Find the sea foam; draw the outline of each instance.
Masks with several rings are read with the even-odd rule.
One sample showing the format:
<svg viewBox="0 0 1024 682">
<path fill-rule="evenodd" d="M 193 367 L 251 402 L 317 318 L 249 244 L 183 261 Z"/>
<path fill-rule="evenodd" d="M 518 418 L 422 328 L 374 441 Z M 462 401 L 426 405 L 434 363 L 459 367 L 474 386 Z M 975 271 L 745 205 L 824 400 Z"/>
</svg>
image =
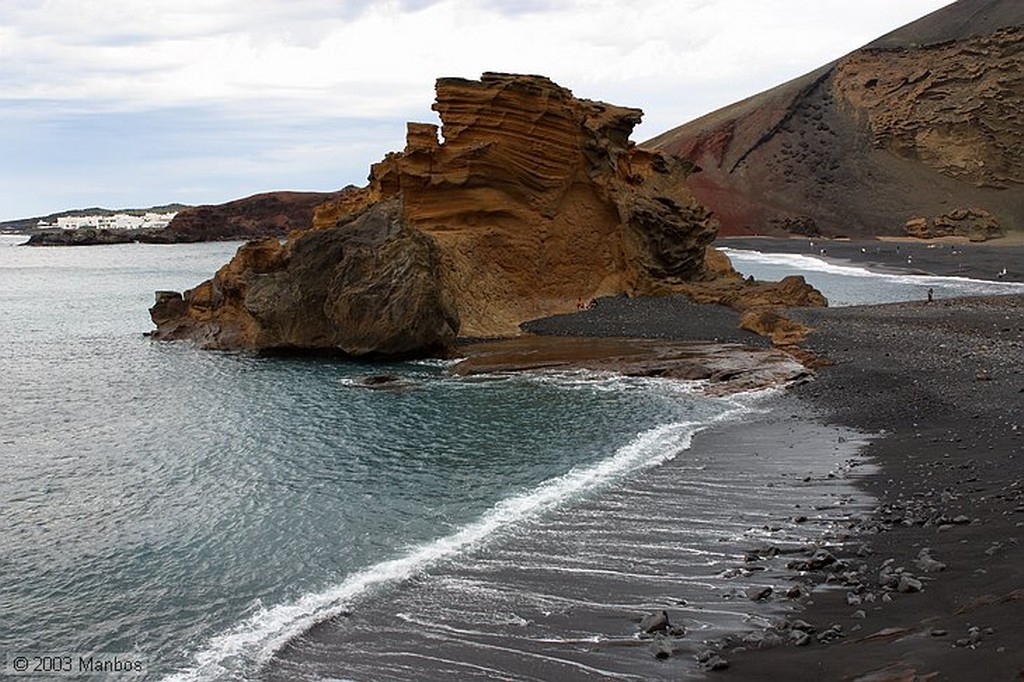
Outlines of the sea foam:
<svg viewBox="0 0 1024 682">
<path fill-rule="evenodd" d="M 727 402 L 727 409 L 705 422 L 683 421 L 665 424 L 644 431 L 609 457 L 593 465 L 575 468 L 528 491 L 502 500 L 476 520 L 449 535 L 410 549 L 405 555 L 372 565 L 351 575 L 341 583 L 322 591 L 308 593 L 295 601 L 266 608 L 262 606 L 248 619 L 226 632 L 213 637 L 197 655 L 192 667 L 165 679 L 177 682 L 215 680 L 250 676 L 269 661 L 281 647 L 316 624 L 346 612 L 360 599 L 382 588 L 408 579 L 430 567 L 480 546 L 503 530 L 532 519 L 584 493 L 597 489 L 630 473 L 668 461 L 689 448 L 694 434 L 718 422 L 736 418 L 752 409 L 740 401 Z"/>
</svg>

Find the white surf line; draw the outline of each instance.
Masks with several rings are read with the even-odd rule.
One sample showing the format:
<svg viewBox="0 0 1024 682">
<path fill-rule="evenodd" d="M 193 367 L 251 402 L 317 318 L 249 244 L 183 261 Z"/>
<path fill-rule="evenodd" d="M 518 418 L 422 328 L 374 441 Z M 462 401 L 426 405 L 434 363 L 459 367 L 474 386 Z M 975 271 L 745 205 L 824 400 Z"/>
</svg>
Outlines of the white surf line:
<svg viewBox="0 0 1024 682">
<path fill-rule="evenodd" d="M 735 249 L 721 246 L 720 251 L 730 257 L 761 264 L 793 266 L 799 269 L 860 278 L 880 278 L 901 283 L 948 284 L 959 284 L 968 283 L 998 289 L 1003 288 L 1010 290 L 1024 289 L 1024 282 L 992 280 L 953 276 L 902 274 L 881 272 L 854 265 L 843 265 L 817 256 L 800 254 L 762 252 L 757 250 Z"/>
<path fill-rule="evenodd" d="M 342 614 L 355 599 L 372 590 L 407 579 L 435 564 L 458 555 L 488 539 L 497 531 L 533 518 L 578 494 L 601 486 L 624 474 L 671 460 L 679 453 L 689 449 L 695 434 L 720 422 L 734 418 L 750 410 L 734 401 L 733 407 L 704 422 L 676 422 L 655 427 L 642 433 L 610 457 L 589 467 L 576 469 L 548 481 L 531 491 L 502 500 L 475 521 L 452 534 L 413 549 L 404 556 L 379 563 L 357 572 L 338 585 L 321 592 L 305 594 L 296 601 L 261 609 L 239 625 L 211 639 L 203 650 L 196 654 L 194 667 L 165 678 L 170 682 L 193 682 L 222 679 L 266 664 L 281 647 L 316 624 Z"/>
<path fill-rule="evenodd" d="M 606 679 L 638 680 L 643 679 L 636 675 L 628 673 L 618 673 L 589 665 L 567 658 L 561 658 L 540 653 L 469 640 L 464 640 L 464 645 L 484 650 L 512 654 L 539 661 L 551 663 L 559 667 L 571 668 L 587 673 L 601 676 Z M 381 653 L 381 657 L 390 656 L 404 656 L 438 660 L 450 663 L 455 661 L 448 659 L 438 659 L 422 654 L 410 652 Z M 518 677 L 511 677 L 507 679 L 523 679 Z"/>
</svg>

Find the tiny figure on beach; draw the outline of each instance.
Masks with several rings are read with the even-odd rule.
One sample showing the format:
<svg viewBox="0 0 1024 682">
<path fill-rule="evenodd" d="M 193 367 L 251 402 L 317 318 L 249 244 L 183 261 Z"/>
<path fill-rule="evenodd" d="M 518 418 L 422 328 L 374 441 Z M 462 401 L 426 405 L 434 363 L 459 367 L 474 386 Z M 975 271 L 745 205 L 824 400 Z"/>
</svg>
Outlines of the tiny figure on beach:
<svg viewBox="0 0 1024 682">
<path fill-rule="evenodd" d="M 997 278 L 1002 278 L 1006 276 L 1007 274 L 1007 270 L 1004 266 L 997 274 Z"/>
<path fill-rule="evenodd" d="M 927 291 L 927 302 L 929 303 L 933 302 L 933 288 L 929 288 Z"/>
<path fill-rule="evenodd" d="M 577 310 L 583 310 L 584 308 L 584 303 L 582 298 L 581 297 L 577 299 L 577 305 L 576 303 Z"/>
</svg>

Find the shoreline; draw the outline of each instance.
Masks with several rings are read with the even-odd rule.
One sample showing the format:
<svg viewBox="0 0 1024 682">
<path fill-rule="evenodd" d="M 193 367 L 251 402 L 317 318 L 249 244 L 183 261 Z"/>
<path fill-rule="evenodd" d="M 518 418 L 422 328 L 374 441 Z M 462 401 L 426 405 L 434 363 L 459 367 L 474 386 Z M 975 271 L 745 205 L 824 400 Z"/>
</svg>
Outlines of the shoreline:
<svg viewBox="0 0 1024 682">
<path fill-rule="evenodd" d="M 1024 622 L 1024 580 L 1018 578 L 1024 563 L 1024 337 L 1024 294 L 824 309 L 790 309 L 789 315 L 814 329 L 802 347 L 826 362 L 813 381 L 790 386 L 774 408 L 810 424 L 818 421 L 875 434 L 861 453 L 879 469 L 856 484 L 879 501 L 872 513 L 850 525 L 859 551 L 835 554 L 846 565 L 841 572 L 829 567 L 807 573 L 808 580 L 833 583 L 836 589 L 816 591 L 795 608 L 813 629 L 808 645 L 794 646 L 792 626 L 770 627 L 753 637 L 739 633 L 716 644 L 712 651 L 730 664 L 715 677 L 739 680 L 785 679 L 796 680 L 847 679 L 881 680 L 1011 678 L 1024 674 L 1024 653 L 1017 645 L 1020 623 Z M 531 324 L 544 332 L 603 336 L 607 327 L 629 317 L 646 336 L 673 337 L 671 332 L 643 326 L 646 317 L 671 326 L 661 315 L 670 302 L 640 299 L 616 304 L 632 311 L 613 309 L 593 320 L 581 315 Z M 724 337 L 726 318 L 715 316 L 706 337 Z M 676 321 L 677 337 L 692 338 L 695 332 Z M 860 247 L 852 245 L 851 260 L 856 262 Z"/>
<path fill-rule="evenodd" d="M 1024 671 L 1024 652 L 1016 646 L 1024 611 L 1024 584 L 1018 577 L 1024 560 L 1024 390 L 1024 295 L 1012 295 L 828 309 L 790 309 L 794 318 L 815 328 L 803 346 L 828 362 L 814 380 L 794 386 L 768 400 L 766 413 L 740 422 L 715 426 L 695 434 L 690 454 L 770 452 L 774 457 L 793 448 L 821 457 L 851 432 L 867 439 L 853 459 L 875 467 L 855 468 L 853 484 L 872 502 L 830 521 L 834 533 L 803 544 L 799 556 L 790 556 L 784 543 L 761 542 L 727 558 L 739 589 L 730 596 L 747 611 L 729 633 L 703 623 L 698 609 L 666 598 L 664 580 L 640 577 L 612 590 L 606 577 L 577 578 L 575 590 L 597 589 L 602 606 L 576 610 L 551 623 L 554 632 L 577 633 L 576 638 L 544 640 L 524 658 L 515 658 L 502 637 L 519 637 L 522 630 L 481 632 L 444 650 L 428 667 L 465 659 L 468 667 L 442 668 L 448 672 L 485 671 L 481 679 L 503 670 L 547 680 L 541 661 L 571 652 L 573 675 L 558 667 L 557 679 L 702 679 L 708 674 L 728 680 L 879 680 L 1012 678 Z M 668 297 L 657 299 L 604 299 L 592 310 L 529 323 L 529 331 L 565 336 L 623 336 L 690 341 L 735 341 L 734 313 Z M 315 658 L 318 672 L 343 672 L 352 623 L 364 646 L 391 630 L 392 612 L 373 610 L 319 626 L 286 647 L 262 673 L 267 679 L 298 679 Z M 766 532 L 787 532 L 829 506 L 798 497 L 758 519 Z M 680 639 L 636 638 L 638 620 L 661 609 L 688 631 Z M 658 532 L 637 530 L 638 564 L 664 551 L 664 523 Z M 848 484 L 832 471 L 786 481 L 791 488 Z M 753 582 L 773 587 L 765 603 L 743 595 Z M 418 661 L 433 646 L 408 642 L 402 655 Z M 816 551 L 825 550 L 832 559 L 812 566 Z M 498 637 L 502 654 L 496 655 L 491 637 Z M 812 588 L 791 596 L 792 585 Z M 622 636 L 603 637 L 610 626 Z M 558 579 L 544 589 L 564 589 Z"/>
<path fill-rule="evenodd" d="M 1024 559 L 1024 417 L 1024 295 L 948 300 L 941 304 L 907 303 L 839 309 L 791 311 L 800 321 L 815 327 L 804 346 L 834 363 L 820 371 L 817 381 L 793 388 L 792 398 L 826 410 L 831 422 L 886 434 L 868 444 L 864 453 L 879 465 L 878 473 L 859 482 L 880 501 L 865 539 L 871 544 L 862 579 L 849 590 L 820 596 L 804 617 L 822 628 L 840 625 L 846 634 L 832 645 L 733 652 L 727 679 L 754 680 L 780 675 L 788 679 L 1016 679 L 1024 669 L 1024 652 L 1018 647 L 1020 623 L 1024 621 L 1024 584 L 1019 576 Z M 886 565 L 890 576 L 904 573 L 919 581 L 922 591 L 890 592 L 890 600 L 867 602 L 863 595 L 880 591 Z"/>
<path fill-rule="evenodd" d="M 807 255 L 838 263 L 858 265 L 877 272 L 959 277 L 995 281 L 1024 282 L 1024 240 L 1014 239 L 998 245 L 999 239 L 978 244 L 956 239 L 927 240 L 903 239 L 844 239 L 753 237 L 724 237 L 718 239 L 712 246 L 772 253 L 785 253 Z"/>
<path fill-rule="evenodd" d="M 565 506 L 524 527 L 508 529 L 495 541 L 394 587 L 384 597 L 354 604 L 343 616 L 319 624 L 276 653 L 259 677 L 268 680 L 320 679 L 334 676 L 375 679 L 368 671 L 378 664 L 378 675 L 397 680 L 441 679 L 450 674 L 462 679 L 653 680 L 702 679 L 705 669 L 696 659 L 738 634 L 747 642 L 773 641 L 766 628 L 776 622 L 798 623 L 807 596 L 819 579 L 793 571 L 791 562 L 811 562 L 820 550 L 838 556 L 853 550 L 848 528 L 862 521 L 874 502 L 853 484 L 872 469 L 858 453 L 866 436 L 858 431 L 825 423 L 782 392 L 759 397 L 751 413 L 705 427 L 693 436 L 691 446 L 677 456 L 611 485 L 607 490 Z M 640 633 L 641 619 L 664 608 L 671 624 L 664 632 Z"/>
</svg>

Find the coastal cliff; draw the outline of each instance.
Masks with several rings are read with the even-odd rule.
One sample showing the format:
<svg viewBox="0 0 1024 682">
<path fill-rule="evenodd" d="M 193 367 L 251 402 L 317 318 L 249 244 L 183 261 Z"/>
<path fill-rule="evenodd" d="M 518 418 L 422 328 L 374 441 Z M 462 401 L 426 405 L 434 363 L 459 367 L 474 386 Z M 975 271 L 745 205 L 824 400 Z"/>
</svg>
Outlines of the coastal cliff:
<svg viewBox="0 0 1024 682">
<path fill-rule="evenodd" d="M 294 351 L 335 351 L 356 356 L 444 355 L 459 336 L 488 337 L 517 334 L 523 321 L 576 310 L 581 302 L 608 295 L 651 295 L 698 288 L 714 301 L 717 291 L 747 290 L 763 296 L 774 287 L 743 282 L 724 257 L 709 249 L 718 226 L 684 186 L 692 166 L 661 153 L 639 149 L 628 139 L 642 111 L 581 99 L 544 77 L 487 73 L 480 80 L 438 79 L 435 105 L 442 125 L 409 123 L 406 148 L 373 165 L 367 187 L 348 188 L 317 208 L 310 229 L 295 232 L 283 243 L 270 238 L 246 245 L 212 279 L 183 294 L 160 292 L 151 313 L 157 339 L 190 339 L 207 348 Z M 812 289 L 801 281 L 795 285 L 804 295 Z"/>
<path fill-rule="evenodd" d="M 812 236 L 903 235 L 910 220 L 929 222 L 953 212 L 991 215 L 995 228 L 970 232 L 971 238 L 982 239 L 1024 229 L 1024 171 L 1021 138 L 1024 133 L 1024 91 L 1021 87 L 1021 69 L 1024 64 L 1024 5 L 1015 0 L 961 0 L 809 74 L 676 128 L 646 143 L 651 148 L 675 154 L 704 169 L 688 178 L 687 185 L 721 222 L 723 235 L 796 233 Z"/>
</svg>

